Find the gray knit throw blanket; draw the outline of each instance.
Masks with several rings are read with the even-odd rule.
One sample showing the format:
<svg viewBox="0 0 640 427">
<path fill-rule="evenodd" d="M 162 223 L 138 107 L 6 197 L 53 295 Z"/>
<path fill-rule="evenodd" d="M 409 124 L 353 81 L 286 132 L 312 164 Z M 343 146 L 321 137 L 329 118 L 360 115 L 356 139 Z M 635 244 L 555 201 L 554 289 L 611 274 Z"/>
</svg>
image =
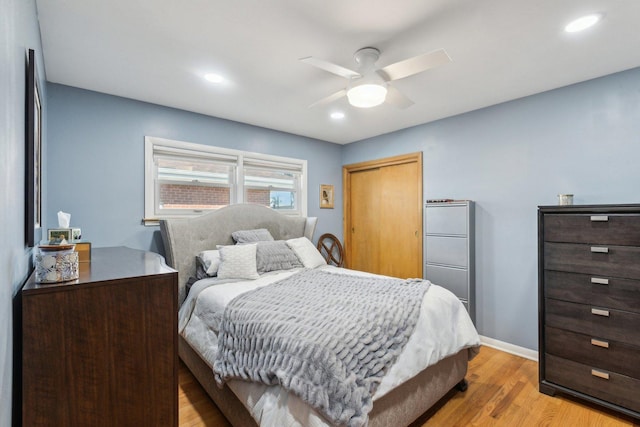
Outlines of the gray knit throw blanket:
<svg viewBox="0 0 640 427">
<path fill-rule="evenodd" d="M 308 403 L 335 425 L 364 426 L 368 424 L 368 414 L 372 408 L 372 397 L 385 373 L 398 357 L 415 327 L 424 295 L 430 283 L 420 279 L 407 280 L 381 277 L 363 277 L 325 272 L 320 270 L 304 270 L 277 283 L 242 294 L 228 304 L 220 327 L 217 358 L 214 364 L 215 379 L 220 387 L 229 379 L 234 378 L 259 382 L 269 385 L 279 384 Z"/>
</svg>

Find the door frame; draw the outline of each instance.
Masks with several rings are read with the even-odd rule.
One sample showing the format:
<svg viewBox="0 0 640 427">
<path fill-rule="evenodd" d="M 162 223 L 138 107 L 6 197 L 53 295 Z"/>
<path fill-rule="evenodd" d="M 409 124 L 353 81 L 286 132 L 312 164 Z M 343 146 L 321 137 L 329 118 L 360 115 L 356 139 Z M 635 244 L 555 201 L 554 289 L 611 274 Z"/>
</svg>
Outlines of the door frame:
<svg viewBox="0 0 640 427">
<path fill-rule="evenodd" d="M 351 174 L 360 171 L 408 163 L 417 163 L 419 174 L 419 179 L 416 197 L 418 213 L 418 218 L 423 218 L 423 169 L 422 152 L 415 152 L 406 154 L 351 164 L 343 166 L 343 230 L 345 261 L 345 267 L 351 268 L 351 233 L 347 231 L 351 229 Z M 423 219 L 418 224 L 420 246 L 419 267 L 418 271 L 423 271 Z"/>
</svg>

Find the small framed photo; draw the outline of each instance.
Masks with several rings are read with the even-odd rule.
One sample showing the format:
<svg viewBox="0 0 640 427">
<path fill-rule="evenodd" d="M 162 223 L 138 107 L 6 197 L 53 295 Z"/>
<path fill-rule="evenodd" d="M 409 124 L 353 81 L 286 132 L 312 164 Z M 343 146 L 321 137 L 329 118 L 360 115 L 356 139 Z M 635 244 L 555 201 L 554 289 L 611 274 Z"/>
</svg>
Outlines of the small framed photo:
<svg viewBox="0 0 640 427">
<path fill-rule="evenodd" d="M 81 240 L 82 236 L 82 233 L 80 228 L 72 228 L 72 240 L 76 241 Z"/>
<path fill-rule="evenodd" d="M 320 184 L 320 208 L 327 208 L 334 209 L 334 185 Z"/>
<path fill-rule="evenodd" d="M 69 228 L 60 228 L 58 229 L 48 229 L 48 238 L 49 242 L 54 241 L 60 241 L 63 239 L 69 242 L 73 239 L 73 230 Z"/>
</svg>

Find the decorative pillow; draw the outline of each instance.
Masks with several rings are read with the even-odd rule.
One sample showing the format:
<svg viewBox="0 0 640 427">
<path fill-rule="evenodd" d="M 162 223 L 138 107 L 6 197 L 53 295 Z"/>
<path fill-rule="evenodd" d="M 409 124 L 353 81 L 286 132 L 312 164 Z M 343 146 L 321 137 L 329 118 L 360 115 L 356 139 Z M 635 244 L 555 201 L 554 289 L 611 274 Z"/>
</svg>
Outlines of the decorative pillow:
<svg viewBox="0 0 640 427">
<path fill-rule="evenodd" d="M 220 254 L 219 250 L 207 250 L 199 253 L 196 257 L 199 263 L 205 271 L 206 275 L 211 277 L 216 276 L 220 263 Z"/>
<path fill-rule="evenodd" d="M 285 241 L 280 240 L 276 241 L 268 241 L 258 242 L 256 255 L 257 261 L 257 272 L 262 273 L 278 270 L 286 270 L 303 267 L 303 265 L 293 250 L 289 247 Z"/>
<path fill-rule="evenodd" d="M 243 244 L 245 245 L 225 246 L 220 247 L 220 256 L 221 260 L 217 275 L 218 278 L 256 279 L 259 278 L 256 263 L 256 256 L 257 244 Z"/>
<path fill-rule="evenodd" d="M 302 263 L 306 268 L 315 268 L 322 265 L 327 265 L 325 260 L 310 240 L 305 237 L 301 237 L 299 238 L 291 239 L 286 241 L 287 245 L 294 251 Z"/>
<path fill-rule="evenodd" d="M 273 241 L 274 239 L 270 233 L 267 229 L 253 229 L 251 230 L 239 230 L 232 233 L 233 240 L 237 243 L 251 243 L 261 241 Z"/>
<path fill-rule="evenodd" d="M 201 264 L 200 262 L 196 262 L 196 272 L 195 277 L 191 278 L 194 279 L 194 283 L 198 280 L 199 280 L 210 277 L 206 274 L 206 272 L 204 268 Z"/>
</svg>

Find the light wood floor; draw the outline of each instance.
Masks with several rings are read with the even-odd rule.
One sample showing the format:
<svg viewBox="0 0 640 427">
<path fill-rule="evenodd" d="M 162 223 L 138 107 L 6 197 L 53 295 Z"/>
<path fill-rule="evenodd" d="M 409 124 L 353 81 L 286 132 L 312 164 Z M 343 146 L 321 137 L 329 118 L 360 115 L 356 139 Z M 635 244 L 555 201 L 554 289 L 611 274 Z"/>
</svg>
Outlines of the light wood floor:
<svg viewBox="0 0 640 427">
<path fill-rule="evenodd" d="M 538 426 L 579 427 L 614 427 L 631 426 L 640 427 L 640 421 L 620 416 L 608 411 L 565 397 L 551 397 L 538 392 L 538 380 L 537 363 L 529 360 L 496 350 L 485 346 L 477 357 L 470 362 L 468 375 L 469 385 L 467 392 L 452 392 L 427 413 L 414 423 L 411 427 L 444 427 L 489 426 L 503 427 Z M 231 427 L 185 366 L 181 364 L 179 372 L 179 426 Z"/>
</svg>

